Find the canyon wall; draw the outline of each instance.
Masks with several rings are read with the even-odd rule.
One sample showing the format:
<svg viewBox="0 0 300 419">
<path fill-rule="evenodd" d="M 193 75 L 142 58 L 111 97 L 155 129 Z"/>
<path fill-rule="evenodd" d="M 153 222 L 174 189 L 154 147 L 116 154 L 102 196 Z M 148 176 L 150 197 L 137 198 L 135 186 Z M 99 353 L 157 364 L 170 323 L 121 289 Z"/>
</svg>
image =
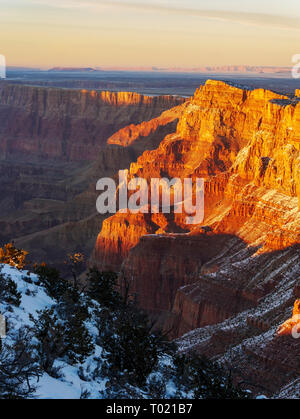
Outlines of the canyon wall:
<svg viewBox="0 0 300 419">
<path fill-rule="evenodd" d="M 252 90 L 216 81 L 209 81 L 189 100 L 166 97 L 148 98 L 140 95 L 7 85 L 0 83 L 0 242 L 14 239 L 17 245 L 30 251 L 32 260 L 52 262 L 62 268 L 65 253 L 79 251 L 89 255 L 94 247 L 89 263 L 103 269 L 111 269 L 119 272 L 120 287 L 129 285 L 131 294 L 138 302 L 172 338 L 177 338 L 181 351 L 194 350 L 217 358 L 234 372 L 236 378 L 262 386 L 268 395 L 278 390 L 299 376 L 299 340 L 292 340 L 291 336 L 276 336 L 277 327 L 290 318 L 294 301 L 299 298 L 300 258 L 300 140 L 300 103 L 297 94 L 293 98 L 262 89 Z M 199 225 L 186 225 L 185 214 L 117 214 L 112 217 L 97 215 L 95 183 L 101 177 L 116 176 L 118 170 L 128 167 L 130 178 L 141 176 L 149 180 L 154 177 L 205 178 L 205 220 Z"/>
<path fill-rule="evenodd" d="M 167 135 L 156 150 L 146 151 L 130 167 L 130 177 L 143 177 L 149 181 L 154 177 L 205 178 L 205 225 L 211 225 L 216 231 L 239 235 L 243 239 L 249 242 L 257 241 L 259 234 L 266 249 L 276 249 L 299 242 L 298 209 L 300 177 L 299 143 L 300 137 L 300 103 L 269 91 L 259 90 L 249 91 L 217 81 L 209 81 L 197 91 L 191 101 L 186 104 L 181 116 L 175 133 Z M 141 236 L 137 233 L 135 239 L 127 237 L 127 229 L 131 228 L 126 215 L 119 214 L 108 219 L 97 241 L 94 254 L 94 261 L 111 258 L 110 254 L 118 253 L 122 261 L 128 254 L 129 249 L 135 245 Z M 270 223 L 268 231 L 243 233 L 243 226 L 252 219 Z M 197 227 L 184 224 L 184 219 L 179 214 L 175 214 L 174 224 L 179 228 L 196 231 Z M 119 237 L 117 241 L 111 232 L 117 219 Z M 153 229 L 150 222 L 144 221 L 152 233 L 161 232 L 161 225 Z M 126 144 L 128 140 L 127 133 L 123 132 Z M 125 246 L 121 245 L 124 240 L 129 244 Z M 286 218 L 291 212 L 293 217 Z M 130 247 L 130 239 L 134 241 Z"/>
<path fill-rule="evenodd" d="M 107 138 L 121 128 L 132 123 L 138 123 L 149 120 L 158 116 L 165 110 L 182 103 L 184 99 L 167 96 L 150 97 L 128 92 L 108 92 L 81 90 L 72 90 L 52 88 L 45 88 L 22 85 L 11 85 L 4 83 L 0 83 L 0 159 L 19 158 L 31 161 L 38 158 L 49 159 L 59 159 L 65 161 L 94 161 L 98 152 L 106 143 Z"/>
<path fill-rule="evenodd" d="M 12 240 L 19 246 L 30 252 L 30 260 L 35 261 L 46 261 L 64 269 L 63 261 L 67 253 L 79 251 L 88 256 L 92 250 L 97 234 L 105 217 L 97 214 L 95 205 L 97 196 L 95 188 L 96 182 L 100 177 L 114 176 L 119 170 L 129 166 L 146 149 L 156 148 L 166 134 L 174 130 L 178 116 L 177 104 L 184 103 L 185 99 L 167 96 L 159 97 L 150 97 L 128 92 L 107 92 L 36 87 L 23 85 L 13 85 L 0 81 L 0 227 L 0 245 Z M 145 132 L 127 147 L 116 144 L 107 144 L 108 137 L 129 124 L 138 127 L 140 123 L 152 126 L 150 132 Z M 150 121 L 174 105 L 175 110 L 155 124 Z"/>
</svg>

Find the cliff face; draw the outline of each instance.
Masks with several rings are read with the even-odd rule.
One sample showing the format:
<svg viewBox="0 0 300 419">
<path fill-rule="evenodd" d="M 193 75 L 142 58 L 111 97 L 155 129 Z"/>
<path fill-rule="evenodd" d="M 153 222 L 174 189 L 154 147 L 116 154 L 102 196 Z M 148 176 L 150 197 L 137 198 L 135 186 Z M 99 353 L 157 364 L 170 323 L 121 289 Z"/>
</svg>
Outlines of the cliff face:
<svg viewBox="0 0 300 419">
<path fill-rule="evenodd" d="M 182 214 L 159 215 L 155 214 L 117 214 L 106 220 L 96 242 L 92 262 L 102 268 L 120 271 L 120 284 L 128 282 L 141 307 L 147 310 L 172 337 L 179 337 L 194 329 L 179 340 L 182 350 L 196 349 L 209 355 L 223 356 L 222 361 L 231 365 L 242 364 L 236 373 L 264 386 L 273 393 L 299 373 L 290 370 L 284 361 L 283 353 L 290 349 L 290 357 L 298 358 L 299 342 L 281 341 L 274 337 L 277 328 L 287 317 L 294 300 L 293 294 L 299 287 L 296 282 L 300 276 L 300 206 L 300 101 L 261 89 L 251 91 L 217 81 L 208 81 L 185 106 L 174 133 L 167 135 L 156 150 L 145 151 L 130 167 L 129 177 L 141 176 L 149 180 L 153 177 L 205 177 L 205 218 L 202 225 L 186 225 Z M 275 364 L 283 373 L 279 381 L 269 372 Z M 247 356 L 254 363 L 251 370 L 245 366 Z M 224 355 L 235 344 L 237 353 Z M 264 351 L 262 345 L 264 338 L 267 342 Z"/>
<path fill-rule="evenodd" d="M 95 188 L 96 181 L 101 177 L 113 176 L 121 169 L 128 166 L 146 149 L 155 148 L 168 132 L 172 132 L 176 126 L 176 110 L 169 117 L 165 125 L 165 118 L 152 129 L 149 135 L 144 132 L 142 137 L 127 147 L 107 143 L 107 139 L 114 133 L 129 124 L 149 123 L 167 109 L 184 102 L 184 99 L 166 96 L 162 97 L 148 97 L 128 92 L 118 93 L 31 87 L 20 85 L 12 85 L 0 82 L 0 227 L 0 245 L 13 239 L 17 245 L 28 250 L 33 261 L 47 261 L 61 268 L 66 254 L 79 251 L 88 256 L 92 250 L 98 232 L 101 227 L 104 217 L 96 213 L 95 203 L 97 198 Z"/>
<path fill-rule="evenodd" d="M 107 141 L 108 144 L 114 144 L 126 147 L 136 142 L 144 140 L 143 138 L 151 136 L 159 130 L 166 127 L 171 132 L 170 127 L 171 123 L 175 130 L 176 128 L 178 118 L 182 115 L 186 106 L 184 105 L 180 105 L 162 113 L 160 116 L 149 121 L 144 121 L 140 124 L 136 125 L 132 124 L 123 128 L 111 136 Z M 164 138 L 162 136 L 161 140 Z M 158 142 L 157 146 L 160 144 Z"/>
<path fill-rule="evenodd" d="M 276 250 L 299 242 L 299 215 L 297 208 L 299 198 L 300 172 L 299 141 L 300 137 L 300 104 L 272 92 L 261 90 L 248 91 L 220 82 L 210 81 L 198 90 L 190 103 L 186 104 L 178 124 L 176 133 L 167 135 L 156 150 L 144 152 L 130 168 L 130 177 L 140 176 L 149 180 L 153 177 L 202 177 L 206 178 L 205 193 L 205 224 L 210 224 L 218 232 L 236 234 L 249 243 L 258 240 L 268 249 Z M 110 223 L 114 224 L 114 216 L 107 221 L 96 245 L 96 250 L 101 253 L 101 241 L 104 236 L 109 236 Z M 118 228 L 121 236 L 126 237 L 127 225 L 126 216 L 118 215 Z M 182 228 L 196 230 L 193 226 L 184 225 L 182 216 L 175 215 L 175 223 Z M 251 222 L 261 223 L 261 230 L 247 231 L 246 226 Z M 104 253 L 118 252 L 106 242 Z M 127 256 L 129 245 L 120 257 Z M 136 244 L 139 237 L 138 233 L 132 243 Z M 271 224 L 268 229 L 264 228 L 267 223 Z"/>
<path fill-rule="evenodd" d="M 231 368 L 237 366 L 236 376 L 264 386 L 270 392 L 276 391 L 300 373 L 294 366 L 299 360 L 299 340 L 293 340 L 290 335 L 276 336 L 276 329 L 289 318 L 295 298 L 299 298 L 300 258 L 300 191 L 300 101 L 265 90 L 251 91 L 221 82 L 209 81 L 188 101 L 171 98 L 147 98 L 139 95 L 0 85 L 0 192 L 3 197 L 0 204 L 0 241 L 16 240 L 16 244 L 29 250 L 34 260 L 50 260 L 59 266 L 64 253 L 79 251 L 88 254 L 100 230 L 90 263 L 102 269 L 112 269 L 120 273 L 120 285 L 128 282 L 140 305 L 150 313 L 171 337 L 178 339 L 182 351 L 195 349 L 210 356 L 216 356 Z M 97 178 L 112 176 L 125 167 L 130 167 L 129 177 L 141 176 L 149 180 L 154 177 L 205 177 L 205 219 L 202 225 L 187 225 L 183 214 L 118 214 L 105 220 L 95 210 L 96 193 L 95 186 Z M 82 161 L 94 160 L 92 165 L 83 165 Z M 271 371 L 281 371 L 280 379 Z"/>
<path fill-rule="evenodd" d="M 163 111 L 183 102 L 183 99 L 168 96 L 156 97 L 150 97 L 128 92 L 101 92 L 82 90 L 73 90 L 35 87 L 18 85 L 0 84 L 0 155 L 2 159 L 17 158 L 27 159 L 31 161 L 35 158 L 58 159 L 65 161 L 93 161 L 98 152 L 106 143 L 107 138 L 119 129 L 131 123 L 137 123 L 149 120 L 160 115 Z"/>
</svg>

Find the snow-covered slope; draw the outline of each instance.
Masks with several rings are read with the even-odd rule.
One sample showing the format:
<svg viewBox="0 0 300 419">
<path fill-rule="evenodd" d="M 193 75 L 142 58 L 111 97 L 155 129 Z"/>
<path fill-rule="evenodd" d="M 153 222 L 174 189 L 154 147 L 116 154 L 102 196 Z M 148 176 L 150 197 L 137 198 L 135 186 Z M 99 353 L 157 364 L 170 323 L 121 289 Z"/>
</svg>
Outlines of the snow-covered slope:
<svg viewBox="0 0 300 419">
<path fill-rule="evenodd" d="M 102 309 L 97 302 L 92 299 L 89 309 L 90 319 L 85 322 L 85 326 L 92 337 L 94 348 L 93 353 L 82 363 L 71 365 L 64 359 L 55 360 L 54 369 L 58 370 L 57 379 L 42 371 L 40 378 L 31 378 L 30 385 L 36 389 L 31 397 L 39 399 L 74 399 L 87 398 L 91 399 L 110 398 L 113 391 L 113 380 L 101 370 L 104 363 L 104 349 L 97 344 L 98 330 L 96 326 L 100 319 L 95 316 Z M 0 314 L 5 317 L 7 334 L 2 340 L 3 345 L 14 345 L 20 330 L 34 327 L 31 315 L 37 320 L 39 311 L 57 306 L 57 301 L 48 296 L 46 290 L 40 283 L 37 275 L 24 271 L 20 271 L 8 265 L 0 265 L 0 274 L 5 278 L 10 278 L 16 283 L 18 291 L 21 295 L 21 302 L 19 307 L 5 302 L 0 297 Z M 165 373 L 172 364 L 172 358 L 167 355 L 163 355 L 156 370 L 149 376 L 149 380 L 164 382 L 165 390 L 163 397 L 174 397 L 178 389 L 173 383 L 172 378 L 164 378 L 169 375 Z M 152 398 L 147 390 L 132 386 L 126 382 L 118 395 L 127 398 Z M 187 397 L 193 395 L 182 391 L 180 397 Z"/>
<path fill-rule="evenodd" d="M 36 319 L 38 311 L 55 305 L 56 301 L 49 297 L 42 286 L 37 286 L 37 276 L 24 271 L 20 271 L 8 265 L 4 265 L 2 271 L 5 276 L 9 275 L 17 285 L 18 291 L 21 292 L 22 298 L 19 308 L 0 301 L 0 313 L 5 317 L 8 331 L 5 339 L 5 343 L 10 344 L 14 344 L 14 338 L 18 330 L 27 326 L 32 327 L 33 324 L 29 317 L 31 313 Z M 31 384 L 36 386 L 35 398 L 47 399 L 79 399 L 85 392 L 89 392 L 89 397 L 94 398 L 99 398 L 101 392 L 105 389 L 106 379 L 95 380 L 88 382 L 82 380 L 79 376 L 79 367 L 87 371 L 92 366 L 95 357 L 101 358 L 102 348 L 96 345 L 94 353 L 81 365 L 71 366 L 61 360 L 56 362 L 55 367 L 61 367 L 60 373 L 62 378 L 56 379 L 45 373 L 37 380 Z M 95 339 L 96 335 L 96 331 L 93 325 L 93 315 L 91 320 L 87 325 L 90 333 Z M 31 279 L 32 283 L 28 283 L 28 279 L 24 280 L 26 277 Z"/>
</svg>

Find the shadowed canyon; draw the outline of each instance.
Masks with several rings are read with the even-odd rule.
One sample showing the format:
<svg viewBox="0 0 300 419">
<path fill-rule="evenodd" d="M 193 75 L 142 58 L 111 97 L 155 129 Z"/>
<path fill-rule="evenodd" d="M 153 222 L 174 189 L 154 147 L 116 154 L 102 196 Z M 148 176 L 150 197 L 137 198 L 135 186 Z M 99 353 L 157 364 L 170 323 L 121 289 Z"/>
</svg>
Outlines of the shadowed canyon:
<svg viewBox="0 0 300 419">
<path fill-rule="evenodd" d="M 2 244 L 13 239 L 17 246 L 27 249 L 34 260 L 46 260 L 63 267 L 63 257 L 67 252 L 81 251 L 89 260 L 88 265 L 118 272 L 120 285 L 127 285 L 139 304 L 171 338 L 177 340 L 180 350 L 185 352 L 194 350 L 219 360 L 232 371 L 236 380 L 244 382 L 254 391 L 285 398 L 300 391 L 300 339 L 293 338 L 290 333 L 276 333 L 277 329 L 291 318 L 295 301 L 300 298 L 300 101 L 298 92 L 291 94 L 276 93 L 269 90 L 245 88 L 228 82 L 209 80 L 189 99 L 170 96 L 147 97 L 134 93 L 119 93 L 26 86 L 0 83 L 0 239 Z M 185 214 L 176 213 L 99 215 L 96 211 L 96 181 L 102 177 L 117 177 L 118 170 L 128 168 L 130 178 L 204 178 L 205 218 L 201 225 L 186 225 Z"/>
<path fill-rule="evenodd" d="M 157 97 L 148 97 L 133 93 L 117 93 L 47 88 L 8 84 L 4 81 L 0 86 L 0 175 L 1 183 L 0 223 L 1 227 L 0 238 L 2 243 L 14 239 L 16 244 L 29 250 L 33 260 L 48 260 L 63 268 L 64 255 L 69 252 L 80 251 L 88 256 L 92 249 L 103 218 L 97 214 L 95 205 L 96 199 L 95 183 L 97 179 L 103 176 L 113 176 L 118 170 L 126 167 L 146 149 L 157 146 L 168 131 L 176 127 L 175 114 L 166 123 L 159 126 L 152 137 L 136 146 L 125 148 L 113 145 L 106 146 L 107 139 L 119 129 L 130 124 L 137 124 L 158 117 L 163 111 L 184 102 L 184 99 L 169 96 Z"/>
</svg>

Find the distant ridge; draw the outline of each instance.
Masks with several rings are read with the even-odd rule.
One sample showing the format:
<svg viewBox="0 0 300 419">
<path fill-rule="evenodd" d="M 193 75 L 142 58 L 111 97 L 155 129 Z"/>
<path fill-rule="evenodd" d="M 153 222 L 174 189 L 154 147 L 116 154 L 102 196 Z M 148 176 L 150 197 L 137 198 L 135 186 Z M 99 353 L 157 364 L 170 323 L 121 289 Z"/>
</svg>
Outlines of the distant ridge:
<svg viewBox="0 0 300 419">
<path fill-rule="evenodd" d="M 50 72 L 91 72 L 98 71 L 94 68 L 90 67 L 82 67 L 78 68 L 74 67 L 54 67 L 54 68 L 47 70 Z"/>
<path fill-rule="evenodd" d="M 8 70 L 13 71 L 35 71 L 58 72 L 94 72 L 105 71 L 152 72 L 190 73 L 221 74 L 227 73 L 230 74 L 287 74 L 291 73 L 292 67 L 268 66 L 233 65 L 225 65 L 223 66 L 210 66 L 188 67 L 169 67 L 147 66 L 133 66 L 129 67 L 123 66 L 108 66 L 86 67 L 64 67 L 58 66 L 46 70 L 37 68 L 21 67 L 13 66 L 7 67 Z"/>
<path fill-rule="evenodd" d="M 238 65 L 225 65 L 223 66 L 212 66 L 188 67 L 141 67 L 137 66 L 133 67 L 128 67 L 108 66 L 96 67 L 97 71 L 101 70 L 104 71 L 138 71 L 161 72 L 173 72 L 204 73 L 220 74 L 229 73 L 233 73 L 242 74 L 246 73 L 263 74 L 274 74 L 291 73 L 291 67 L 269 66 L 260 66 Z"/>
</svg>

